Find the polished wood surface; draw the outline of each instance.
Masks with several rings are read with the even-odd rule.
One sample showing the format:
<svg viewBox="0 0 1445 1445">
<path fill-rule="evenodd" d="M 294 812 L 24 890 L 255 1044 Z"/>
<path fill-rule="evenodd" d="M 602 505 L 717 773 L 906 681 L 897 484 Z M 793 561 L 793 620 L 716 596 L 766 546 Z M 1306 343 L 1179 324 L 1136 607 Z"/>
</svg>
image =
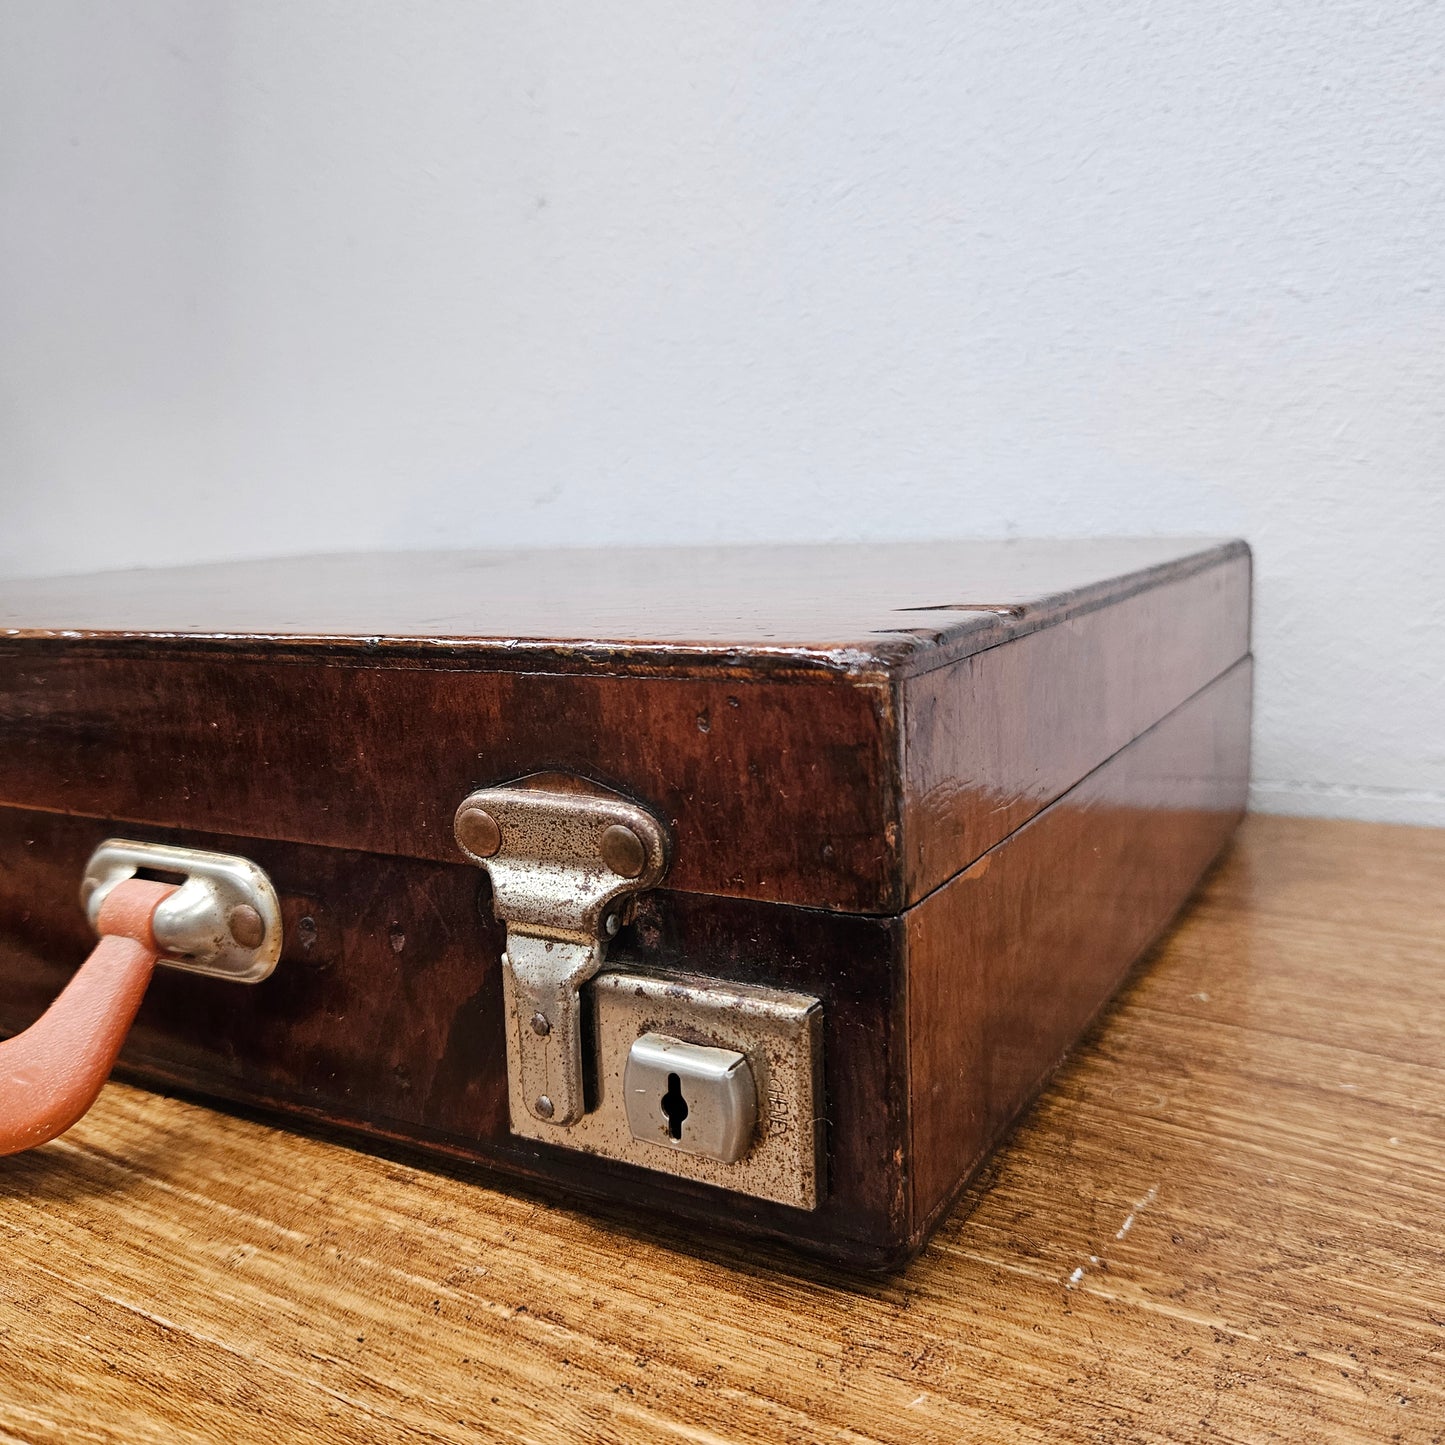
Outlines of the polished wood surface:
<svg viewBox="0 0 1445 1445">
<path fill-rule="evenodd" d="M 913 1237 L 921 1238 L 1116 989 L 1132 963 L 1165 926 L 1226 841 L 1245 807 L 1249 768 L 1252 664 L 1246 659 L 1184 704 L 906 915 L 908 1045 L 910 1085 L 908 1167 Z"/>
<path fill-rule="evenodd" d="M 537 666 L 537 648 L 552 654 L 553 666 L 576 667 L 603 656 L 615 671 L 619 650 L 635 653 L 648 664 L 704 658 L 728 665 L 735 648 L 756 657 L 755 666 L 921 669 L 1025 633 L 1144 586 L 1248 554 L 1242 544 L 1195 539 L 1126 538 L 648 549 L 571 549 L 335 555 L 0 582 L 0 640 L 55 638 L 67 642 L 145 636 L 189 644 L 291 638 L 351 645 L 373 655 L 420 642 L 423 653 L 493 642 L 491 665 Z"/>
<path fill-rule="evenodd" d="M 1439 1441 L 1445 1420 L 1445 1258 L 1439 1213 L 1445 1122 L 1445 832 L 1253 817 L 1199 898 L 916 1262 L 894 1279 L 864 1279 L 656 1223 L 641 1209 L 612 1222 L 117 1085 L 68 1138 L 0 1164 L 6 1268 L 0 1275 L 0 1438 L 27 1442 L 468 1441 Z"/>
<path fill-rule="evenodd" d="M 756 590 L 734 590 L 743 609 L 780 597 L 777 634 L 731 650 L 710 669 L 667 668 L 633 645 L 599 645 L 594 670 L 521 670 L 537 655 L 480 643 L 418 658 L 368 646 L 286 648 L 261 636 L 238 639 L 225 655 L 200 650 L 195 637 L 113 637 L 100 649 L 78 636 L 0 635 L 0 805 L 80 815 L 113 823 L 260 838 L 454 863 L 453 809 L 469 792 L 541 770 L 573 771 L 638 799 L 667 820 L 675 838 L 669 888 L 853 912 L 896 913 L 937 887 L 1249 651 L 1250 560 L 1241 543 L 1181 553 L 1181 543 L 953 544 L 896 549 L 832 548 L 800 549 L 815 561 L 794 576 L 786 548 L 744 552 Z M 901 554 L 983 571 L 994 598 L 1025 596 L 1002 644 L 926 672 L 896 675 L 859 642 L 842 672 L 808 670 L 806 647 L 784 645 L 791 598 L 810 580 L 829 580 L 808 602 L 814 613 L 848 619 L 855 593 L 900 584 Z M 208 598 L 190 594 L 212 576 L 184 570 L 50 582 L 25 604 L 54 623 L 121 584 L 139 586 L 178 630 Z M 374 568 L 381 601 L 397 607 L 389 628 L 417 627 L 416 609 L 387 591 L 423 558 L 329 559 L 359 586 Z M 957 611 L 910 615 L 918 646 L 943 657 Z M 278 604 L 244 569 L 224 570 L 239 615 Z M 653 588 L 651 610 L 660 630 L 688 595 L 683 578 Z M 608 596 L 593 598 L 592 637 L 606 636 Z M 331 605 L 357 625 L 358 598 L 342 593 Z M 1110 576 L 1128 558 L 1157 566 Z M 537 626 L 560 622 L 540 599 Z M 657 566 L 676 567 L 677 553 L 657 552 Z"/>
<path fill-rule="evenodd" d="M 73 888 L 90 849 L 115 834 L 247 855 L 271 873 L 283 897 L 289 953 L 275 977 L 253 991 L 184 976 L 157 979 L 121 1062 L 131 1075 L 478 1161 L 576 1197 L 642 1202 L 881 1269 L 905 1258 L 1224 843 L 1244 797 L 1249 719 L 1248 673 L 1250 557 L 1245 545 L 1144 541 L 691 551 L 638 554 L 464 554 L 326 559 L 28 584 L 9 596 L 13 628 L 0 642 L 0 1030 L 28 1026 L 86 946 Z M 510 1134 L 506 1116 L 499 926 L 451 831 L 456 803 L 474 789 L 543 770 L 575 773 L 638 799 L 672 832 L 672 869 L 610 948 L 615 962 L 804 991 L 822 1001 L 828 1186 L 818 1210 L 790 1210 Z M 1012 950 L 990 971 L 968 939 L 983 899 Z M 1073 888 L 1075 932 L 1065 936 L 1031 900 Z M 1008 895 L 964 879 L 971 864 L 1010 880 Z M 970 1046 L 983 1067 L 959 1076 Z M 510 635 L 527 616 L 531 647 Z"/>
<path fill-rule="evenodd" d="M 571 771 L 639 799 L 668 822 L 675 837 L 669 887 L 858 911 L 893 912 L 901 890 L 901 855 L 887 828 L 898 812 L 896 698 L 888 684 L 640 678 L 210 657 L 163 659 L 138 646 L 127 656 L 0 654 L 0 804 L 148 826 L 270 839 L 448 863 L 461 861 L 453 830 L 454 809 L 471 791 L 539 771 Z"/>
<path fill-rule="evenodd" d="M 921 898 L 979 857 L 1141 733 L 1245 657 L 1250 650 L 1251 562 L 1247 555 L 1120 599 L 1117 603 L 954 662 L 911 680 L 902 688 L 904 748 L 903 825 L 907 899 Z"/>
<path fill-rule="evenodd" d="M 280 895 L 287 942 L 275 975 L 254 988 L 169 970 L 155 980 L 122 1059 L 129 1076 L 354 1128 L 376 1139 L 403 1140 L 585 1197 L 630 1201 L 776 1238 L 858 1265 L 887 1268 L 915 1251 L 940 1210 L 1110 995 L 1129 964 L 1175 913 L 1236 824 L 1247 781 L 1250 664 L 1244 661 L 1161 720 L 965 872 L 901 916 L 875 917 L 723 899 L 661 887 L 646 894 L 608 954 L 616 964 L 802 991 L 822 1001 L 824 1108 L 828 1185 L 816 1210 L 791 1209 L 512 1135 L 508 1124 L 501 963 L 503 936 L 474 867 L 189 832 L 166 834 L 167 842 L 249 856 L 268 872 Z M 107 827 L 89 819 L 0 807 L 0 1030 L 21 1030 L 43 1009 L 89 944 L 73 885 Z"/>
<path fill-rule="evenodd" d="M 894 1026 L 903 932 L 901 921 L 657 891 L 640 901 L 636 923 L 619 934 L 610 957 L 626 967 L 708 968 L 715 977 L 792 989 L 822 997 L 831 1188 L 818 1210 L 804 1212 L 512 1135 L 508 1120 L 501 958 L 503 938 L 483 875 L 475 868 L 205 835 L 170 835 L 171 841 L 229 853 L 242 846 L 271 877 L 280 895 L 286 939 L 276 972 L 251 988 L 174 970 L 158 970 L 121 1059 L 125 1077 L 275 1110 L 299 1127 L 320 1121 L 353 1129 L 373 1143 L 407 1140 L 442 1157 L 484 1162 L 504 1174 L 571 1198 L 638 1201 L 707 1223 L 721 1216 L 737 1229 L 767 1232 L 836 1255 L 878 1263 L 898 1253 L 910 1238 L 897 1147 L 908 1101 L 903 1042 Z M 102 831 L 88 820 L 0 808 L 0 1033 L 25 1028 L 54 997 L 93 942 L 74 887 Z"/>
</svg>

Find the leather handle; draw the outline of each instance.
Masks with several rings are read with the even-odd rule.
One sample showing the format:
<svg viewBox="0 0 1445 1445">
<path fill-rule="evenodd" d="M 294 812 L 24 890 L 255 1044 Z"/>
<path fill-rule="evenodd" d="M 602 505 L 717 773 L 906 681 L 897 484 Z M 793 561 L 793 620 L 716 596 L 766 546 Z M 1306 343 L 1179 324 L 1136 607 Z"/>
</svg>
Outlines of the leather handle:
<svg viewBox="0 0 1445 1445">
<path fill-rule="evenodd" d="M 74 977 L 43 1015 L 25 1031 L 0 1044 L 0 1155 L 14 1154 L 49 1141 L 71 1127 L 90 1108 L 107 1079 L 139 1007 L 160 952 L 153 934 L 154 911 L 177 888 L 148 880 L 129 879 L 114 886 L 101 904 L 97 924 L 101 939 Z"/>
</svg>

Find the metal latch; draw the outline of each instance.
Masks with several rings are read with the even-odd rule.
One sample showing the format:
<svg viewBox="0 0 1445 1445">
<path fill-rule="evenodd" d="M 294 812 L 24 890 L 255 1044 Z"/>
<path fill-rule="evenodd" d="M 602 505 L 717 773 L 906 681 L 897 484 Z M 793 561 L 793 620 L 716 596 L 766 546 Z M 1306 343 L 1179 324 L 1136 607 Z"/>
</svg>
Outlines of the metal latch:
<svg viewBox="0 0 1445 1445">
<path fill-rule="evenodd" d="M 586 1113 L 580 987 L 601 969 L 606 942 L 622 925 L 617 903 L 657 884 L 667 868 L 668 840 L 662 824 L 650 812 L 618 794 L 567 774 L 546 774 L 471 793 L 456 810 L 455 833 L 463 852 L 491 875 L 495 915 L 506 925 L 507 943 L 503 963 L 509 1093 L 514 1129 L 524 1116 L 561 1129 L 576 1124 Z"/>
</svg>

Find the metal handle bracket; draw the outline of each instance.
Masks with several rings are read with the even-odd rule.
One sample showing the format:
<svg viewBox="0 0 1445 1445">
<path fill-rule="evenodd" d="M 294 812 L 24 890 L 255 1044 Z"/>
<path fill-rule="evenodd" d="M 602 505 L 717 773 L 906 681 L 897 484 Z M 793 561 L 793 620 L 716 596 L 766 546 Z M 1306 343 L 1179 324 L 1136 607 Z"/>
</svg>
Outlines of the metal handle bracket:
<svg viewBox="0 0 1445 1445">
<path fill-rule="evenodd" d="M 121 882 L 143 871 L 170 876 L 180 885 L 155 911 L 153 930 L 161 965 L 237 982 L 254 983 L 266 979 L 275 968 L 282 948 L 282 923 L 278 897 L 265 871 L 245 858 L 171 846 L 112 839 L 100 844 L 85 868 L 80 898 L 92 927 L 96 927 L 105 898 Z"/>
<path fill-rule="evenodd" d="M 46 1012 L 26 1030 L 0 1043 L 0 1156 L 32 1148 L 57 1136 L 83 1116 L 97 1097 L 121 1049 L 157 963 L 241 982 L 257 982 L 271 973 L 281 952 L 282 931 L 278 897 L 264 872 L 246 859 L 160 845 L 109 840 L 98 848 L 87 864 L 81 890 L 81 903 L 100 938 L 94 950 Z M 141 872 L 168 876 L 143 878 Z"/>
</svg>

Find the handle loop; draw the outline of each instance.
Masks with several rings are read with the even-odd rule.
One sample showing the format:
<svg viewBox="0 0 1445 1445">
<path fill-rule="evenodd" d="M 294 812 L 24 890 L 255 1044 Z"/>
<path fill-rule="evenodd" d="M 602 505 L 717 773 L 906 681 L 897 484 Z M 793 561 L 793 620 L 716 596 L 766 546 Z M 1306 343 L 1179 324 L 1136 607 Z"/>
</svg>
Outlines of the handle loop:
<svg viewBox="0 0 1445 1445">
<path fill-rule="evenodd" d="M 134 878 L 118 883 L 103 900 L 97 919 L 100 941 L 60 995 L 31 1027 L 0 1044 L 0 1155 L 15 1154 L 47 1142 L 71 1127 L 92 1105 L 108 1077 L 138 1009 L 160 953 L 152 930 L 156 907 L 178 890 L 170 885 Z"/>
</svg>

